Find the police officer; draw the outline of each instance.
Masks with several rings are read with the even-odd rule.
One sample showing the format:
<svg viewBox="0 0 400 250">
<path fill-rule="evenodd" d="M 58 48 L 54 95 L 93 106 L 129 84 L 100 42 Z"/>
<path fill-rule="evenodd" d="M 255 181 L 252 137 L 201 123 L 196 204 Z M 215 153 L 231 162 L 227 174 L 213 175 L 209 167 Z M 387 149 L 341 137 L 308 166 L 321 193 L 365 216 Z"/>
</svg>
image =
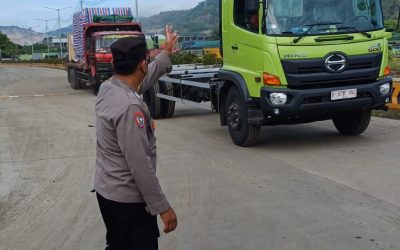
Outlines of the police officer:
<svg viewBox="0 0 400 250">
<path fill-rule="evenodd" d="M 107 243 L 106 249 L 122 249 L 149 250 L 158 249 L 158 237 L 160 236 L 157 224 L 157 214 L 161 217 L 164 224 L 164 232 L 168 233 L 176 229 L 177 219 L 161 188 L 156 175 L 156 139 L 154 135 L 155 127 L 148 109 L 146 105 L 140 97 L 141 94 L 158 81 L 161 76 L 173 69 L 169 57 L 172 53 L 177 40 L 177 35 L 170 26 L 166 26 L 166 38 L 165 50 L 155 57 L 154 61 L 150 63 L 145 39 L 142 34 L 117 40 L 111 47 L 113 58 L 114 76 L 101 85 L 96 104 L 96 123 L 97 149 L 95 183 L 95 188 L 100 209 L 107 231 L 106 237 Z"/>
</svg>

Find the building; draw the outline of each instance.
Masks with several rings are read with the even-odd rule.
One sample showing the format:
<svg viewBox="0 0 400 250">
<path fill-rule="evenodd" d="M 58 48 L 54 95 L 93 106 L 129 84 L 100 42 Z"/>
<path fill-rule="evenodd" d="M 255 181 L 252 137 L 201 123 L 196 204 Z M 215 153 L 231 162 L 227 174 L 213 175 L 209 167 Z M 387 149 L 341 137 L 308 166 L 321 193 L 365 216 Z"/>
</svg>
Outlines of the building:
<svg viewBox="0 0 400 250">
<path fill-rule="evenodd" d="M 49 43 L 52 44 L 50 45 L 56 47 L 60 45 L 60 39 L 57 37 L 52 37 L 49 39 Z M 67 47 L 67 38 L 61 38 L 61 42 L 64 49 L 65 48 Z"/>
</svg>

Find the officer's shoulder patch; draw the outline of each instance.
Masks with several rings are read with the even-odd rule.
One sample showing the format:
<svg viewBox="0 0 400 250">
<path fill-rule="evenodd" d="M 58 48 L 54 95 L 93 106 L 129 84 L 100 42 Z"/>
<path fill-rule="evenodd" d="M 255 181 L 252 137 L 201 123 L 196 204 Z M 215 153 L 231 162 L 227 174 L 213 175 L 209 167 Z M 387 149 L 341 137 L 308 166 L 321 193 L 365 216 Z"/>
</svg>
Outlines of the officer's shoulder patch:
<svg viewBox="0 0 400 250">
<path fill-rule="evenodd" d="M 145 118 L 143 113 L 141 112 L 135 112 L 135 116 L 134 118 L 136 123 L 138 127 L 143 128 L 145 125 Z"/>
</svg>

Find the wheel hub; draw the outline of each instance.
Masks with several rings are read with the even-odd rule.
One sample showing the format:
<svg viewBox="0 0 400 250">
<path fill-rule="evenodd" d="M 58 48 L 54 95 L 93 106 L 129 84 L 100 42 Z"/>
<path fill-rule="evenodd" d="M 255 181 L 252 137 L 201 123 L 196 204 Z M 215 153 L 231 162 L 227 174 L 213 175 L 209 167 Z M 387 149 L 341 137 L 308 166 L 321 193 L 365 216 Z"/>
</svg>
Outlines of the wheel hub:
<svg viewBox="0 0 400 250">
<path fill-rule="evenodd" d="M 238 103 L 236 101 L 229 106 L 227 114 L 228 122 L 229 126 L 235 130 L 238 131 L 241 129 L 242 121 L 241 123 L 240 111 L 240 107 Z"/>
</svg>

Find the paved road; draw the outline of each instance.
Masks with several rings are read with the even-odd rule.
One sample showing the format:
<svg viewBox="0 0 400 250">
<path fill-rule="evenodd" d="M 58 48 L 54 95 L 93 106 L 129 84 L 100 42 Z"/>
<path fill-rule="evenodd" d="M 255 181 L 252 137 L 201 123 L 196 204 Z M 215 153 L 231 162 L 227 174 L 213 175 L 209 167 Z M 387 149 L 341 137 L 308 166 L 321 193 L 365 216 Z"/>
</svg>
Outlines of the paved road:
<svg viewBox="0 0 400 250">
<path fill-rule="evenodd" d="M 175 118 L 159 121 L 157 133 L 159 154 L 158 171 L 164 189 L 177 212 L 180 224 L 177 231 L 170 235 L 163 235 L 160 241 L 161 249 L 172 250 L 222 249 L 277 250 L 347 250 L 400 249 L 400 122 L 375 118 L 367 132 L 362 137 L 350 138 L 338 135 L 330 122 L 293 126 L 265 127 L 260 145 L 253 148 L 239 148 L 232 144 L 226 130 L 218 125 L 218 116 L 210 112 L 178 106 Z M 105 233 L 94 195 L 90 193 L 93 181 L 95 137 L 93 106 L 95 99 L 88 90 L 74 91 L 69 88 L 63 71 L 33 68 L 0 69 L 0 162 L 0 249 L 101 249 L 104 245 Z"/>
</svg>

